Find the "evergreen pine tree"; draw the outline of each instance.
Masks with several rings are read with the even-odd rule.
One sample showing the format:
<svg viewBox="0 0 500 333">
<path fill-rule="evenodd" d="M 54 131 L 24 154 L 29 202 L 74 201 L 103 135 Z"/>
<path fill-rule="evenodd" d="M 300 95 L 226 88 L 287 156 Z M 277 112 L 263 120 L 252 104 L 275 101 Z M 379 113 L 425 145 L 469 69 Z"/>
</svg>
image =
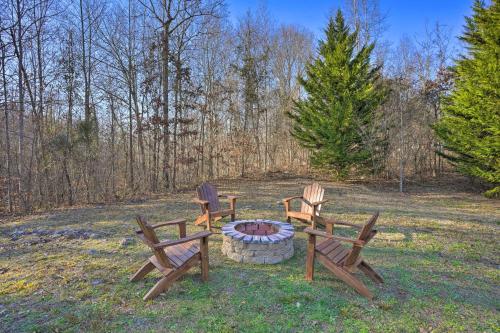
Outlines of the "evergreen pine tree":
<svg viewBox="0 0 500 333">
<path fill-rule="evenodd" d="M 454 69 L 455 79 L 454 87 L 450 95 L 445 100 L 442 119 L 434 126 L 437 135 L 443 142 L 447 153 L 443 154 L 463 173 L 480 178 L 492 184 L 494 188 L 486 192 L 486 196 L 498 196 L 500 192 L 500 130 L 500 74 L 499 70 L 500 48 L 500 4 L 498 0 L 494 0 L 490 6 L 486 7 L 482 1 L 476 1 L 473 6 L 474 13 L 472 17 L 466 18 L 465 32 L 461 39 L 466 43 L 467 53 L 458 60 Z"/>
<path fill-rule="evenodd" d="M 305 98 L 295 102 L 295 107 L 288 115 L 293 121 L 291 133 L 299 142 L 303 146 L 311 150 L 311 161 L 314 166 L 336 171 L 338 176 L 342 177 L 347 175 L 351 168 L 361 169 L 370 165 L 374 145 L 365 143 L 363 133 L 368 126 L 373 126 L 374 112 L 386 95 L 384 90 L 376 86 L 379 76 L 379 67 L 373 66 L 370 62 L 370 57 L 374 44 L 365 45 L 356 52 L 358 35 L 357 31 L 351 32 L 345 22 L 340 9 L 335 18 L 331 18 L 325 31 L 327 39 L 319 42 L 319 53 L 316 59 L 306 67 L 306 78 L 299 78 L 299 82 L 303 87 L 306 93 Z"/>
</svg>

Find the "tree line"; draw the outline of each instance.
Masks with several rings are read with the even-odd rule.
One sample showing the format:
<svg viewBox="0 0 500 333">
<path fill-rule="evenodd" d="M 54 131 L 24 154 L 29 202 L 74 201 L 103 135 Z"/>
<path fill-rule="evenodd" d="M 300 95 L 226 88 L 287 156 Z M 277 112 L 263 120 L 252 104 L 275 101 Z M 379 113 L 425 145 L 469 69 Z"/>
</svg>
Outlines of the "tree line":
<svg viewBox="0 0 500 333">
<path fill-rule="evenodd" d="M 0 192 L 2 213 L 25 212 L 62 205 L 109 201 L 151 193 L 173 191 L 207 179 L 226 177 L 244 177 L 278 171 L 309 173 L 311 153 L 290 134 L 293 120 L 286 117 L 305 92 L 297 78 L 304 76 L 306 67 L 315 56 L 317 43 L 312 33 L 299 26 L 280 24 L 272 20 L 264 7 L 248 12 L 233 23 L 223 0 L 135 0 L 106 2 L 97 0 L 53 1 L 2 0 L 0 4 L 0 104 L 1 108 L 0 147 Z M 384 18 L 375 1 L 344 1 L 347 25 L 360 31 L 360 39 L 375 43 L 373 60 L 381 69 L 383 84 L 390 87 L 386 102 L 377 109 L 377 135 L 383 136 L 385 144 L 379 153 L 371 177 L 395 178 L 404 170 L 404 175 L 424 178 L 439 175 L 446 167 L 439 154 L 440 144 L 430 126 L 441 116 L 441 95 L 451 88 L 452 77 L 447 69 L 454 53 L 445 29 L 437 23 L 421 41 L 406 37 L 397 45 L 389 45 L 383 41 Z"/>
<path fill-rule="evenodd" d="M 404 102 L 407 106 L 410 102 L 406 95 L 401 101 L 400 94 L 403 82 L 393 83 L 394 78 L 382 75 L 383 64 L 374 63 L 372 59 L 375 43 L 368 38 L 363 38 L 361 26 L 356 25 L 352 29 L 347 25 L 342 11 L 338 10 L 335 17 L 331 17 L 325 32 L 325 38 L 320 40 L 317 55 L 306 67 L 306 76 L 297 78 L 305 91 L 305 96 L 295 102 L 295 107 L 287 114 L 294 122 L 290 133 L 311 152 L 311 164 L 334 173 L 336 177 L 346 177 L 354 173 L 376 173 L 385 168 L 386 149 L 389 137 L 383 122 L 390 103 L 386 103 L 389 96 L 396 97 L 397 105 L 394 111 L 399 110 L 400 122 L 399 154 L 404 153 Z M 416 102 L 427 102 L 431 107 L 429 111 L 434 111 L 434 117 L 429 121 L 427 131 L 418 122 L 418 127 L 411 130 L 410 144 L 417 142 L 416 132 L 429 133 L 430 145 L 434 150 L 430 168 L 434 173 L 440 171 L 442 157 L 463 174 L 483 181 L 489 188 L 484 194 L 488 197 L 497 197 L 500 192 L 500 129 L 499 96 L 500 4 L 497 0 L 488 4 L 477 0 L 473 6 L 473 16 L 467 17 L 463 35 L 459 38 L 464 42 L 465 47 L 452 66 L 445 68 L 446 59 L 438 54 L 439 66 L 433 79 L 424 81 L 423 94 Z M 403 191 L 405 159 L 400 155 L 400 191 Z M 444 43 L 435 43 L 438 47 Z"/>
</svg>

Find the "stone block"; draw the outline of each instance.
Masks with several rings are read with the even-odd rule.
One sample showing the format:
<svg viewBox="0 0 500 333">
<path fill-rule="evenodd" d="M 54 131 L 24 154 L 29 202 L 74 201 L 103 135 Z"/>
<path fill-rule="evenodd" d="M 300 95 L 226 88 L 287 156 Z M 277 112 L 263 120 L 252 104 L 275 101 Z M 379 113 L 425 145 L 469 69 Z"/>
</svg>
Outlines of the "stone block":
<svg viewBox="0 0 500 333">
<path fill-rule="evenodd" d="M 275 264 L 281 262 L 283 260 L 283 256 L 281 256 L 275 255 L 277 256 L 272 256 L 264 257 L 264 260 L 266 264 Z"/>
<path fill-rule="evenodd" d="M 278 237 L 275 236 L 277 235 L 268 235 L 268 237 L 272 244 L 273 243 L 277 243 L 281 241 L 282 240 Z"/>
<path fill-rule="evenodd" d="M 227 255 L 229 258 L 233 260 L 238 262 L 242 262 L 243 256 L 237 253 L 231 252 L 230 251 Z"/>
<path fill-rule="evenodd" d="M 272 254 L 275 255 L 283 255 L 289 252 L 290 251 L 289 248 L 283 247 L 281 248 L 279 248 L 272 251 Z"/>
<path fill-rule="evenodd" d="M 243 242 L 247 244 L 252 243 L 253 237 L 249 235 L 246 235 L 245 237 L 244 235 Z"/>
<path fill-rule="evenodd" d="M 245 257 L 254 257 L 255 255 L 255 251 L 249 250 L 244 250 L 239 253 Z"/>
<path fill-rule="evenodd" d="M 294 229 L 293 225 L 287 224 L 283 224 L 279 227 L 281 227 L 281 229 L 286 230 L 293 232 L 294 230 Z"/>
<path fill-rule="evenodd" d="M 247 262 L 249 263 L 260 264 L 264 264 L 265 262 L 265 257 L 249 257 Z"/>
<path fill-rule="evenodd" d="M 259 250 L 257 251 L 267 250 L 268 248 L 268 244 L 256 243 L 252 243 L 247 245 L 247 249 L 252 250 Z"/>
<path fill-rule="evenodd" d="M 247 248 L 249 244 L 244 243 L 240 241 L 234 241 L 233 240 L 232 245 L 235 251 L 241 250 Z"/>
<path fill-rule="evenodd" d="M 270 242 L 269 238 L 267 237 L 269 236 L 261 236 L 260 241 L 261 243 L 266 244 Z"/>
<path fill-rule="evenodd" d="M 234 252 L 234 250 L 231 243 L 223 243 L 221 247 L 221 250 L 223 254 L 225 254 L 229 252 Z"/>
<path fill-rule="evenodd" d="M 235 232 L 235 235 L 232 237 L 237 240 L 242 240 L 245 236 L 245 235 L 239 232 Z"/>
<path fill-rule="evenodd" d="M 292 247 L 292 251 L 290 251 L 284 254 L 283 256 L 283 260 L 286 260 L 292 258 L 294 254 L 293 248 Z"/>
<path fill-rule="evenodd" d="M 276 243 L 272 243 L 267 245 L 270 251 L 273 251 L 277 249 L 280 249 L 286 246 L 285 245 L 283 242 L 278 242 Z"/>
</svg>

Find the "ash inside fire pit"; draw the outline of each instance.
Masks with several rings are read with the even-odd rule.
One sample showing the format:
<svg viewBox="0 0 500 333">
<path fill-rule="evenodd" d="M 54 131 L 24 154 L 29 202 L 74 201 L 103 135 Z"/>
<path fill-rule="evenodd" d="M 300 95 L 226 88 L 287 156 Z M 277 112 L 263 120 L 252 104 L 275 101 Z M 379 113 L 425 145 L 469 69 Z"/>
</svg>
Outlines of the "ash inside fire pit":
<svg viewBox="0 0 500 333">
<path fill-rule="evenodd" d="M 245 234 L 250 235 L 271 235 L 276 233 L 280 230 L 279 229 L 271 224 L 265 223 L 266 222 L 259 223 L 253 222 L 249 222 L 247 223 L 243 223 L 239 224 L 234 228 L 238 231 Z"/>
<path fill-rule="evenodd" d="M 222 229 L 223 237 L 222 252 L 230 258 L 236 261 L 247 263 L 270 264 L 277 263 L 292 257 L 294 252 L 293 243 L 294 230 L 293 225 L 276 221 L 264 220 L 256 219 L 258 220 L 248 220 L 236 221 L 226 224 Z"/>
</svg>

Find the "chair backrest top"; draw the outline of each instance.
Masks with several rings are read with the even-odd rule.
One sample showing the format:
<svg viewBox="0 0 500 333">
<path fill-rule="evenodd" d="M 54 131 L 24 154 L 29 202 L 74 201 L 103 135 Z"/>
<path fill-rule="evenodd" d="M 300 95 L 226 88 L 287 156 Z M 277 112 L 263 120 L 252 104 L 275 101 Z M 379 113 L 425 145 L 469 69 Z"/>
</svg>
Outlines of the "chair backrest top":
<svg viewBox="0 0 500 333">
<path fill-rule="evenodd" d="M 217 189 L 212 185 L 210 183 L 204 182 L 198 188 L 197 186 L 197 190 L 198 198 L 201 200 L 208 201 L 209 203 L 208 208 L 209 206 L 209 211 L 212 212 L 218 211 L 221 209 L 219 200 L 218 195 Z M 202 206 L 202 213 L 206 213 L 205 212 Z"/>
<path fill-rule="evenodd" d="M 305 199 L 309 201 L 310 202 L 315 202 L 323 200 L 324 194 L 324 190 L 319 183 L 314 183 L 310 185 L 309 185 L 304 188 L 303 197 Z M 313 208 L 310 206 L 303 202 L 301 205 L 301 212 L 311 214 L 313 213 Z M 319 205 L 317 209 L 317 213 L 318 215 L 321 208 L 321 205 Z"/>
<path fill-rule="evenodd" d="M 376 212 L 368 221 L 363 227 L 359 233 L 358 236 L 358 240 L 361 240 L 365 242 L 365 243 L 371 240 L 377 231 L 373 229 L 374 225 L 378 218 L 380 212 Z"/>
<path fill-rule="evenodd" d="M 160 242 L 152 226 L 148 223 L 144 217 L 137 215 L 136 219 L 147 245 L 150 246 L 155 256 L 161 264 L 162 263 L 165 267 L 171 268 L 172 266 L 170 262 L 163 249 L 155 249 L 152 245 L 156 244 Z"/>
<path fill-rule="evenodd" d="M 377 232 L 376 230 L 372 230 L 379 216 L 378 210 L 368 221 L 361 229 L 358 235 L 358 240 L 364 241 L 366 245 L 369 241 L 373 238 Z M 357 260 L 361 251 L 361 248 L 354 245 L 351 251 L 344 262 L 346 266 L 354 264 Z"/>
</svg>

